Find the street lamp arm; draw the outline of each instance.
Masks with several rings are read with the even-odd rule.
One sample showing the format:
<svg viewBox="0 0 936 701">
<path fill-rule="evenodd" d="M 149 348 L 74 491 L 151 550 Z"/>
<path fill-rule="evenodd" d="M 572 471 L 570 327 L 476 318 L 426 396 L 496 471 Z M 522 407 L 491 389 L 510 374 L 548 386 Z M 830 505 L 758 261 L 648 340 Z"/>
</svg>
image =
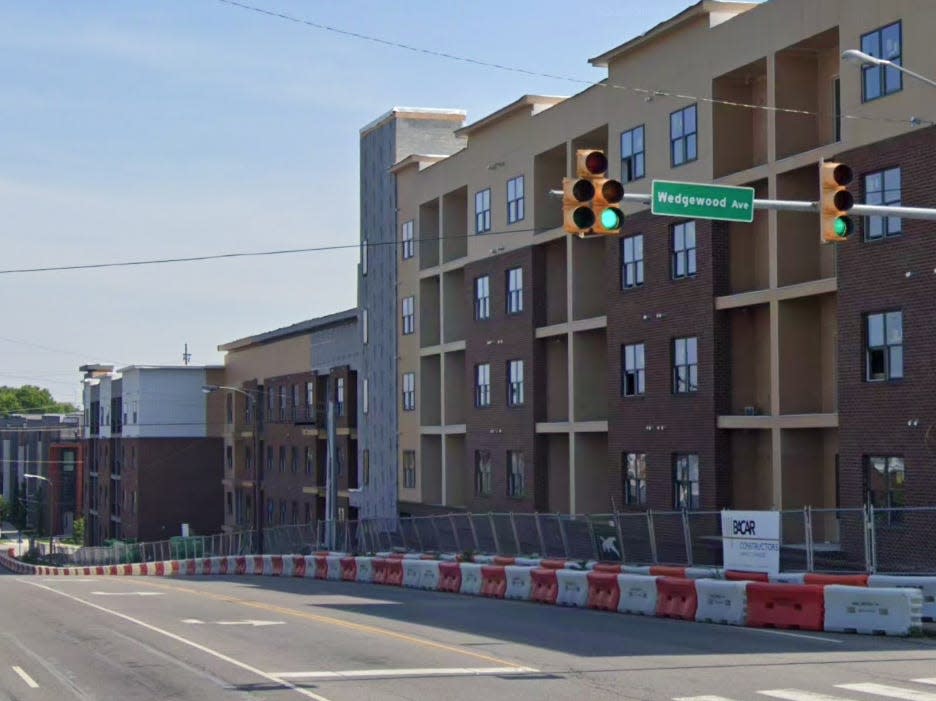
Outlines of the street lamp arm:
<svg viewBox="0 0 936 701">
<path fill-rule="evenodd" d="M 883 66 L 893 68 L 931 86 L 936 87 L 936 80 L 926 77 L 892 61 L 872 56 L 864 52 L 854 49 L 850 49 L 842 52 L 841 56 L 842 60 L 852 62 L 860 65 Z"/>
</svg>

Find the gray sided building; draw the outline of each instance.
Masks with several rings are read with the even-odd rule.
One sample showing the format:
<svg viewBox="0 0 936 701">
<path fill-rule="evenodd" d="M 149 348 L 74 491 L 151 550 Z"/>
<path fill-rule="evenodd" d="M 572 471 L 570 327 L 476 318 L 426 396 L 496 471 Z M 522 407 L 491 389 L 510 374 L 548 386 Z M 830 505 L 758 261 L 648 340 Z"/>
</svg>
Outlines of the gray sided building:
<svg viewBox="0 0 936 701">
<path fill-rule="evenodd" d="M 397 198 L 396 177 L 390 170 L 396 162 L 414 153 L 448 155 L 465 147 L 465 141 L 453 133 L 463 124 L 466 114 L 460 110 L 395 107 L 360 130 L 360 224 L 361 258 L 358 271 L 358 299 L 363 347 L 359 379 L 358 436 L 359 463 L 365 476 L 351 504 L 357 506 L 360 518 L 389 518 L 397 514 L 398 405 L 397 330 L 400 314 L 396 306 L 397 260 L 401 253 L 396 223 Z"/>
</svg>

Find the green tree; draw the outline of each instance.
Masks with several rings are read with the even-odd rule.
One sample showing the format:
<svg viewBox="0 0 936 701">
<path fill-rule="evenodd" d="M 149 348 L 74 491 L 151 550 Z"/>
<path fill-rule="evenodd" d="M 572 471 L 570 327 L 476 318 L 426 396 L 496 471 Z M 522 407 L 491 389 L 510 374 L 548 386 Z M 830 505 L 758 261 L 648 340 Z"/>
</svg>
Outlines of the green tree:
<svg viewBox="0 0 936 701">
<path fill-rule="evenodd" d="M 5 499 L 1 494 L 0 497 L 0 522 L 8 518 L 9 505 Z"/>
<path fill-rule="evenodd" d="M 73 522 L 71 543 L 78 545 L 84 545 L 84 538 L 85 524 L 84 517 L 79 517 Z"/>
<path fill-rule="evenodd" d="M 0 386 L 0 416 L 8 416 L 14 413 L 73 413 L 77 411 L 77 407 L 70 403 L 56 402 L 49 390 L 33 385 L 24 385 L 20 387 Z"/>
</svg>

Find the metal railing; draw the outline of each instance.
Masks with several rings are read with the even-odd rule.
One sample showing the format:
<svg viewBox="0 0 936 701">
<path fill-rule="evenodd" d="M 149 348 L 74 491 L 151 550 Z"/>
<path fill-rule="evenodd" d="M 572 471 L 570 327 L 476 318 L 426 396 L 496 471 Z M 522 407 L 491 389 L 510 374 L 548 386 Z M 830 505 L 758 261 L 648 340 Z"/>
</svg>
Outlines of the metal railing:
<svg viewBox="0 0 936 701">
<path fill-rule="evenodd" d="M 366 521 L 325 521 L 265 528 L 263 541 L 266 554 L 308 554 L 324 550 L 363 554 L 389 551 L 448 552 L 560 558 L 575 560 L 617 560 L 632 564 L 662 564 L 717 567 L 722 565 L 721 519 L 719 511 L 643 511 L 598 514 L 490 513 L 484 514 L 458 513 Z M 780 571 L 924 573 L 936 572 L 936 507 L 882 509 L 869 506 L 865 508 L 781 510 Z M 254 531 L 239 532 L 144 543 L 114 543 L 106 547 L 84 547 L 68 557 L 75 564 L 94 565 L 253 554 L 256 543 Z"/>
</svg>

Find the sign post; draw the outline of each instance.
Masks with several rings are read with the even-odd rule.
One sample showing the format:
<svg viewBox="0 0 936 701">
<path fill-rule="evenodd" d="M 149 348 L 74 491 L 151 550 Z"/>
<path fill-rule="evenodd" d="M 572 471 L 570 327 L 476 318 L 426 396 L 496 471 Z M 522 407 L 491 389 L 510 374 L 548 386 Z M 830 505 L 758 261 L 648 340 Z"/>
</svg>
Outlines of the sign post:
<svg viewBox="0 0 936 701">
<path fill-rule="evenodd" d="M 725 569 L 774 574 L 779 573 L 780 539 L 780 513 L 776 511 L 734 511 L 724 510 L 722 514 L 722 532 L 723 564 Z"/>
<path fill-rule="evenodd" d="M 651 211 L 654 215 L 672 216 L 699 219 L 708 219 L 749 223 L 753 221 L 754 213 L 754 189 L 750 187 L 727 186 L 659 180 L 654 180 L 652 184 Z"/>
</svg>

